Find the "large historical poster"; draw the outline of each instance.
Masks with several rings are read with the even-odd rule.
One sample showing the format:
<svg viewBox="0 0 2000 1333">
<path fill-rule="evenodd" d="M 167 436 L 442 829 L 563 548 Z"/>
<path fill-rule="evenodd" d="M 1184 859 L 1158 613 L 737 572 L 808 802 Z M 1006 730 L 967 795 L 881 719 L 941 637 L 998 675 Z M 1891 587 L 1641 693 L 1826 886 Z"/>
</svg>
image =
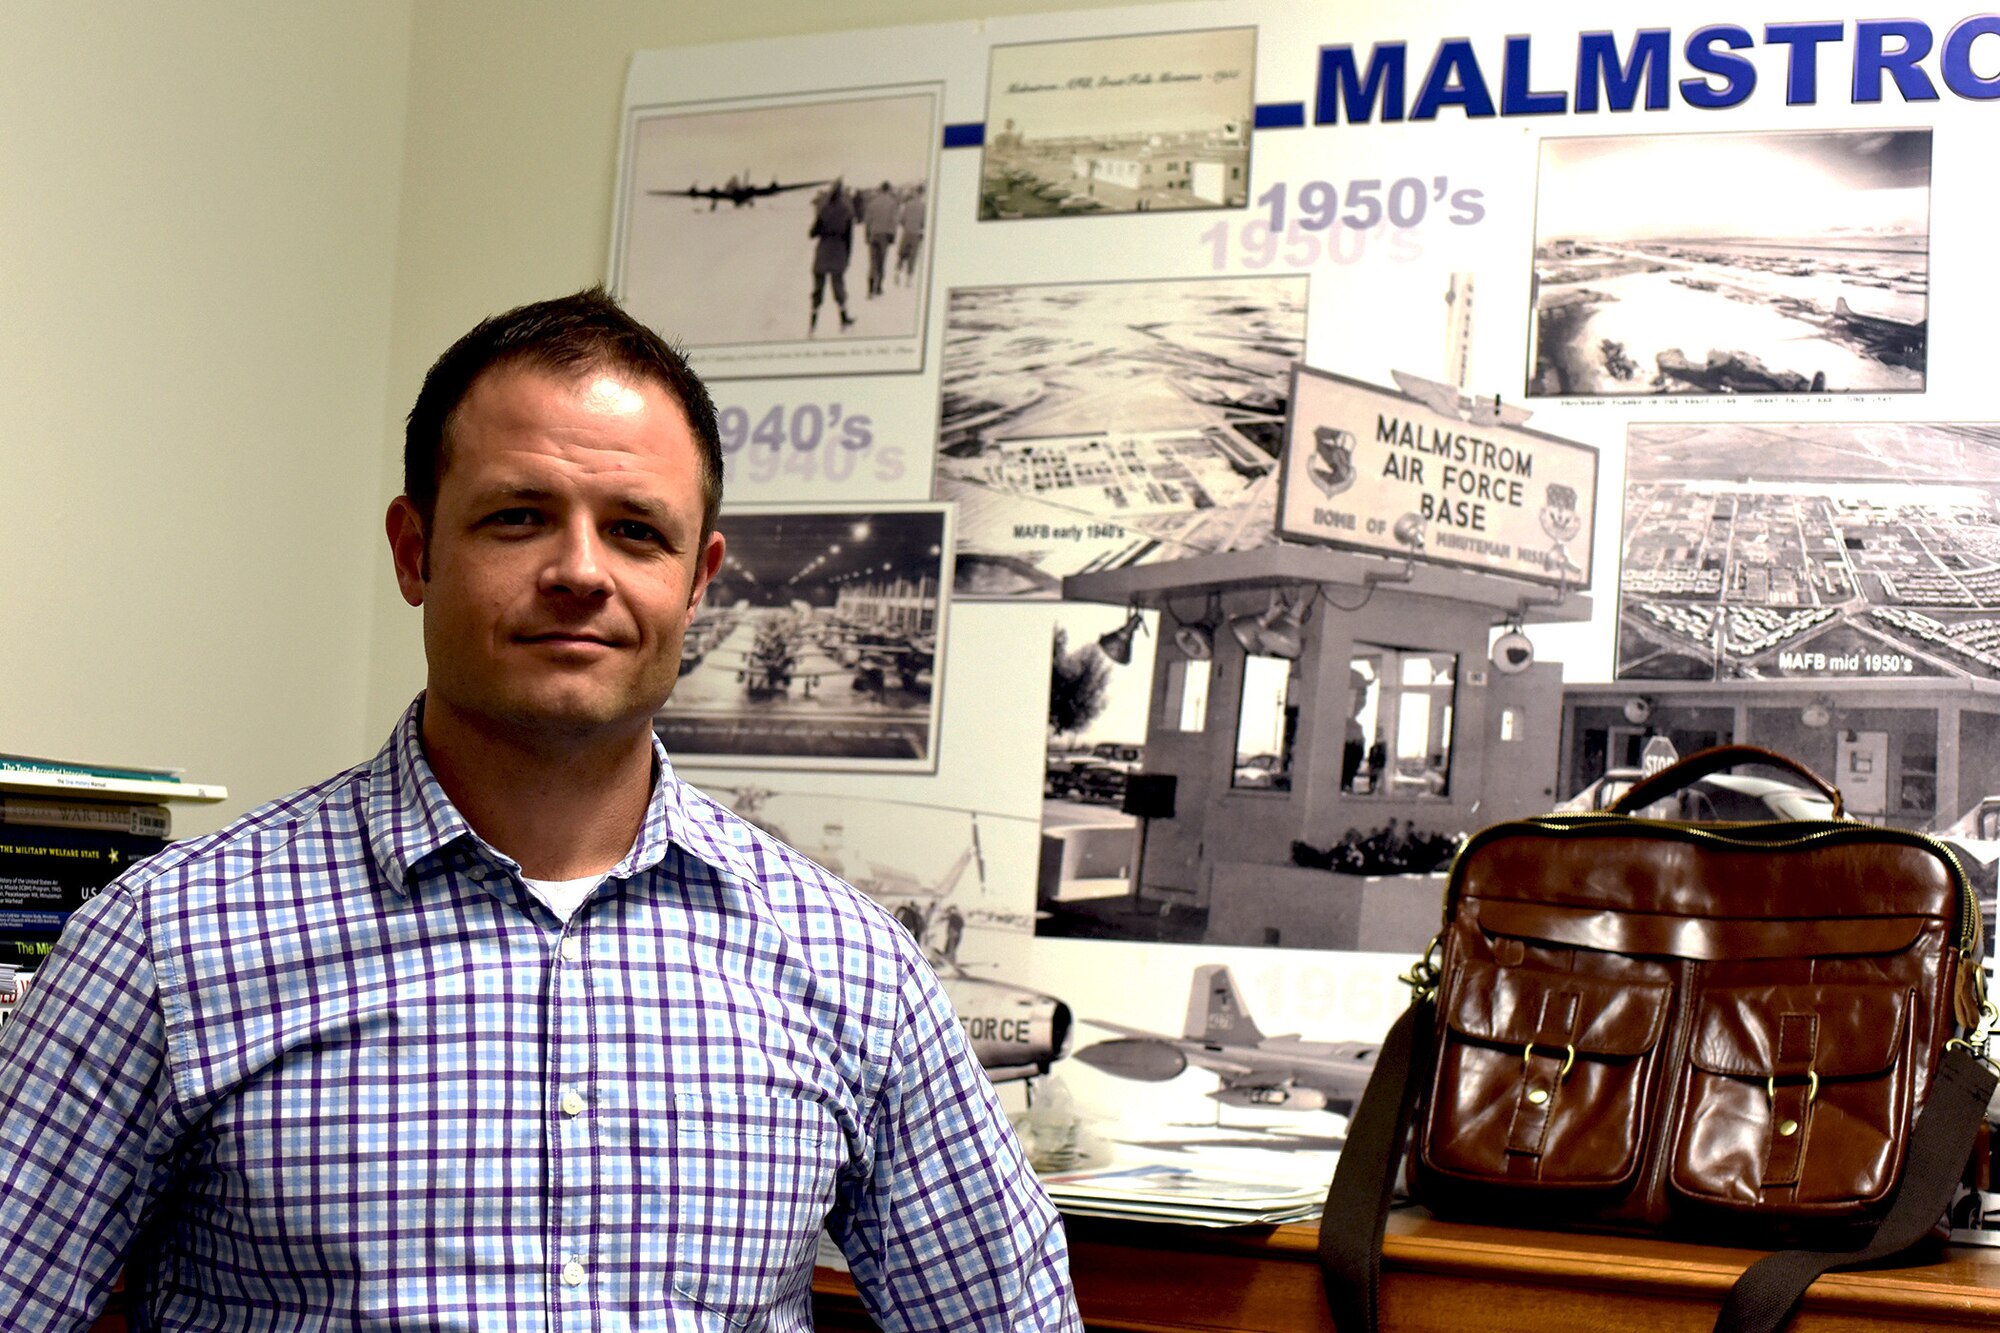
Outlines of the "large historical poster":
<svg viewBox="0 0 2000 1333">
<path fill-rule="evenodd" d="M 1671 755 L 1727 739 L 1782 748 L 1840 781 L 1860 817 L 1960 839 L 1990 915 L 2000 825 L 2000 447 L 1981 323 L 2000 287 L 1986 235 L 2000 192 L 1987 160 L 2000 97 L 2000 18 L 1938 9 L 1804 16 L 1769 5 L 1625 20 L 1589 4 L 1392 4 L 1167 3 L 639 53 L 632 61 L 606 275 L 620 299 L 692 353 L 718 403 L 731 564 L 659 728 L 685 772 L 872 893 L 925 947 L 1041 1165 L 1168 1164 L 1323 1179 L 1381 1034 L 1406 998 L 1396 979 L 1433 931 L 1451 849 L 1501 815 L 1598 806 Z M 1755 776 L 1711 785 L 1700 798 L 1761 819 L 1794 807 L 1793 787 Z"/>
</svg>

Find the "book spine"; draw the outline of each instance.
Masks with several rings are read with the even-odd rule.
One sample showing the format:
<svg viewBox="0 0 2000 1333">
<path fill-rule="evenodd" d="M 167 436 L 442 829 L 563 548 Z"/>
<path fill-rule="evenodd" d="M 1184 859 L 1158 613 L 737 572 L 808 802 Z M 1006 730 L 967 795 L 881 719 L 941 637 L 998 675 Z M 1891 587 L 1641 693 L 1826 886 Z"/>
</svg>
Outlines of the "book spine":
<svg viewBox="0 0 2000 1333">
<path fill-rule="evenodd" d="M 27 937 L 15 938 L 6 934 L 0 934 L 0 970 L 10 967 L 23 972 L 33 972 L 53 950 L 59 937 L 59 932 Z"/>
<path fill-rule="evenodd" d="M 125 802 L 108 802 L 0 795 L 0 825 L 21 825 L 95 830 L 162 838 L 170 837 L 172 815 L 165 805 Z"/>
<path fill-rule="evenodd" d="M 10 825 L 0 829 L 0 964 L 30 964 L 54 944 L 70 914 L 136 864 L 166 847 L 165 839 L 80 829 Z"/>
<path fill-rule="evenodd" d="M 43 759 L 14 755 L 0 755 L 0 773 L 14 772 L 74 774 L 153 781 L 176 782 L 180 780 L 177 774 L 168 770 L 78 763 Z"/>
<path fill-rule="evenodd" d="M 66 793 L 74 795 L 108 797 L 131 797 L 151 801 L 220 801 L 227 797 L 227 787 L 181 781 L 107 777 L 84 773 L 15 770 L 0 772 L 0 791 L 23 793 Z"/>
<path fill-rule="evenodd" d="M 0 1029 L 9 1022 L 25 993 L 32 974 L 25 969 L 32 968 L 33 963 L 18 964 L 8 960 L 0 960 Z"/>
</svg>

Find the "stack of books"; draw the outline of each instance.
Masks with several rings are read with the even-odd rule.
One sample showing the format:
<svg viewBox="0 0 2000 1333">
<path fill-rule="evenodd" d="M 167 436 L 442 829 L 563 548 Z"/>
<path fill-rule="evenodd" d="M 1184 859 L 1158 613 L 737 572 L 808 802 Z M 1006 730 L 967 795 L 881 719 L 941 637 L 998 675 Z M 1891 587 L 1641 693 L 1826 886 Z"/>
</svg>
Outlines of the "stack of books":
<svg viewBox="0 0 2000 1333">
<path fill-rule="evenodd" d="M 0 753 L 0 1022 L 4 1022 L 24 990 L 28 974 L 53 947 L 71 913 L 127 869 L 164 848 L 171 837 L 170 801 L 216 802 L 227 798 L 223 787 L 184 781 L 176 770 L 104 766 Z"/>
<path fill-rule="evenodd" d="M 1302 1185 L 1224 1175 L 1177 1165 L 1157 1164 L 1106 1168 L 1041 1176 L 1041 1182 L 1053 1202 L 1065 1214 L 1215 1227 L 1273 1225 L 1310 1219 L 1320 1212 L 1326 1192 L 1326 1183 Z"/>
</svg>

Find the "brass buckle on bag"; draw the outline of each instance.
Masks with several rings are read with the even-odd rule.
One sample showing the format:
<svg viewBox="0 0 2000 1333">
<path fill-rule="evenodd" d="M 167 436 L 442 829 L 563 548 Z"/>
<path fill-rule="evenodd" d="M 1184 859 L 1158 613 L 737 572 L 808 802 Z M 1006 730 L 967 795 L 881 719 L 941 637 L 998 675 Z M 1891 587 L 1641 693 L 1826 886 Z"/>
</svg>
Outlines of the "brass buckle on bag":
<svg viewBox="0 0 2000 1333">
<path fill-rule="evenodd" d="M 1804 1107 L 1809 1109 L 1816 1099 L 1819 1083 L 1816 1070 L 1811 1068 L 1806 1072 L 1807 1088 Z M 1776 1129 L 1780 1137 L 1789 1138 L 1797 1134 L 1801 1128 L 1800 1120 L 1787 1118 L 1777 1124 Z M 1767 1105 L 1776 1106 L 1775 1077 L 1767 1077 Z"/>
<path fill-rule="evenodd" d="M 1441 945 L 1442 937 L 1440 933 L 1431 939 L 1422 957 L 1404 974 L 1400 975 L 1398 979 L 1411 988 L 1413 1003 L 1425 1001 L 1435 995 L 1441 974 L 1433 959 Z"/>
<path fill-rule="evenodd" d="M 1807 1085 L 1806 1105 L 1810 1107 L 1816 1099 L 1819 1082 L 1816 1070 L 1809 1068 L 1806 1073 Z M 1775 1077 L 1767 1077 L 1767 1099 L 1770 1104 L 1775 1104 Z"/>
<path fill-rule="evenodd" d="M 2000 1026 L 2000 1007 L 1982 997 L 1980 1008 L 1981 1016 L 1979 1024 L 1968 1037 L 1952 1037 L 1944 1043 L 1946 1049 L 1964 1049 L 2000 1074 L 2000 1065 L 1988 1053 L 1988 1047 L 1996 1028 Z"/>
<path fill-rule="evenodd" d="M 1574 1065 L 1576 1050 L 1573 1044 L 1565 1044 L 1565 1053 L 1563 1062 L 1556 1076 L 1556 1081 L 1560 1084 Z M 1536 1044 L 1531 1042 L 1524 1047 L 1523 1059 L 1525 1064 L 1533 1055 Z M 1552 1051 L 1555 1049 L 1552 1044 L 1545 1044 L 1545 1048 Z"/>
</svg>

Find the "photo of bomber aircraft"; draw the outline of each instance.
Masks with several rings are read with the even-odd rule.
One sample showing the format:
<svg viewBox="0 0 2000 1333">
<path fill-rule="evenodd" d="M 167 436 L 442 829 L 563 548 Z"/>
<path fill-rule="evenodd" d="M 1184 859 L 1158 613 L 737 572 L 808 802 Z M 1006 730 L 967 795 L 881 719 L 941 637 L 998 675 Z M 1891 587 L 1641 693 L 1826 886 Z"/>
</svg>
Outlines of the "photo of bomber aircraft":
<svg viewBox="0 0 2000 1333">
<path fill-rule="evenodd" d="M 782 184 L 774 178 L 768 185 L 751 184 L 746 172 L 743 176 L 733 176 L 721 187 L 702 187 L 691 184 L 686 190 L 651 189 L 646 192 L 650 195 L 710 200 L 710 212 L 722 201 L 731 202 L 734 208 L 753 207 L 756 199 L 796 190 L 811 188 L 828 184 L 826 179 Z"/>
<path fill-rule="evenodd" d="M 1121 1036 L 1078 1049 L 1076 1060 L 1117 1077 L 1148 1082 L 1166 1082 L 1193 1066 L 1215 1072 L 1222 1082 L 1208 1096 L 1220 1105 L 1330 1111 L 1350 1115 L 1374 1069 L 1376 1043 L 1307 1041 L 1294 1034 L 1267 1037 L 1254 1022 L 1226 965 L 1206 965 L 1194 970 L 1184 1034 L 1179 1039 L 1099 1019 L 1084 1020 Z"/>
<path fill-rule="evenodd" d="M 1910 321 L 1855 312 L 1843 298 L 1836 298 L 1834 313 L 1835 324 L 1842 330 L 1858 338 L 1870 353 L 1890 364 L 1920 366 L 1924 363 L 1927 344 L 1927 320 Z"/>
</svg>

